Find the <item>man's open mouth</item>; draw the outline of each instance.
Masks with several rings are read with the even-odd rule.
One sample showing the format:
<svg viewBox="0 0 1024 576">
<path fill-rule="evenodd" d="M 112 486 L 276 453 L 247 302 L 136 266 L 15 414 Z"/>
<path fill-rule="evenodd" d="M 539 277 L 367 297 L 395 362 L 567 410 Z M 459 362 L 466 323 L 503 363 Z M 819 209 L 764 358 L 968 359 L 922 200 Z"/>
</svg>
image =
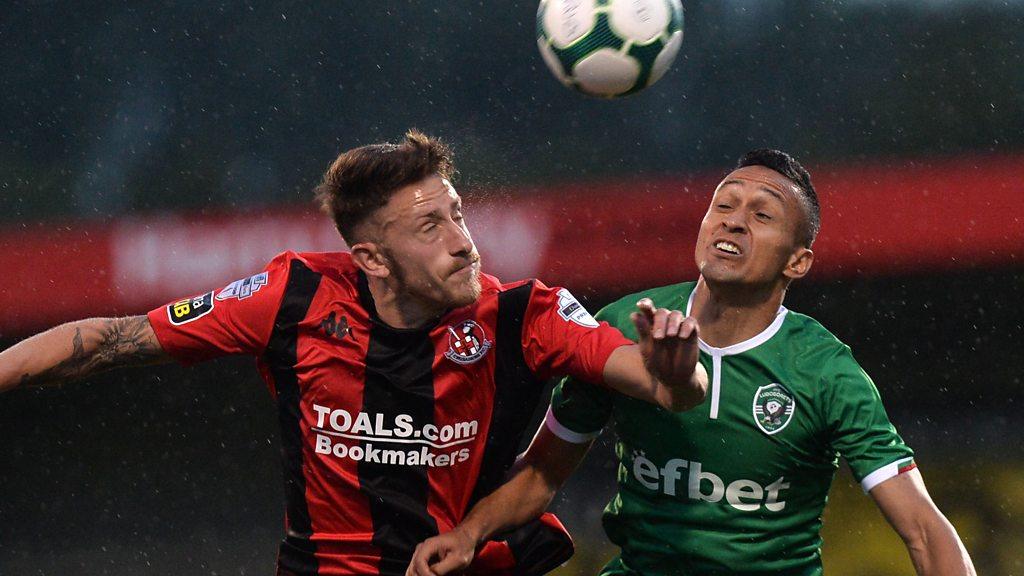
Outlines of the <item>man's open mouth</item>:
<svg viewBox="0 0 1024 576">
<path fill-rule="evenodd" d="M 712 245 L 719 250 L 730 254 L 737 255 L 741 255 L 742 251 L 739 246 L 729 241 L 725 240 L 719 240 Z"/>
</svg>

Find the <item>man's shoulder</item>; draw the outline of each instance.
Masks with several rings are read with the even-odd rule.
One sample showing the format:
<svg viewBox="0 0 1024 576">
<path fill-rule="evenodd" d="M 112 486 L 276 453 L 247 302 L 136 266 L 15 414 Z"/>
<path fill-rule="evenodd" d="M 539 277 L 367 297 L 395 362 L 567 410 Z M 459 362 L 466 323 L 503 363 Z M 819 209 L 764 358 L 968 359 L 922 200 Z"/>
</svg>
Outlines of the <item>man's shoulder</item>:
<svg viewBox="0 0 1024 576">
<path fill-rule="evenodd" d="M 836 371 L 859 370 L 859 365 L 854 357 L 850 347 L 815 319 L 805 314 L 787 311 L 787 317 L 783 329 L 783 340 L 789 351 L 788 355 L 807 370 L 826 374 Z"/>
<path fill-rule="evenodd" d="M 290 273 L 297 267 L 303 268 L 321 277 L 321 283 L 325 279 L 331 282 L 340 284 L 347 288 L 354 290 L 358 281 L 358 269 L 352 260 L 350 252 L 297 252 L 289 250 L 281 253 L 274 257 L 268 265 L 268 269 L 278 268 Z"/>
<path fill-rule="evenodd" d="M 537 281 L 532 278 L 519 280 L 511 282 L 504 282 L 495 276 L 481 272 L 480 276 L 481 290 L 482 295 L 492 294 L 492 295 L 511 290 Z"/>
<path fill-rule="evenodd" d="M 843 350 L 849 350 L 848 346 L 818 321 L 811 316 L 791 310 L 787 310 L 787 315 L 784 327 L 786 331 L 786 338 L 809 351 L 813 350 L 825 353 L 833 353 Z"/>
</svg>

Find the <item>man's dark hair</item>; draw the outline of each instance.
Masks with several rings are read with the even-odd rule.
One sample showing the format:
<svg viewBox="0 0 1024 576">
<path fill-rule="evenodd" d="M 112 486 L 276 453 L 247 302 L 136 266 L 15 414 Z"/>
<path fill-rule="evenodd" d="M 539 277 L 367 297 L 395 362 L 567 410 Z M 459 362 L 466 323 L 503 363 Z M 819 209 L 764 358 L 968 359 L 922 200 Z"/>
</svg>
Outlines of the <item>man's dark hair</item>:
<svg viewBox="0 0 1024 576">
<path fill-rule="evenodd" d="M 820 227 L 820 205 L 808 171 L 795 159 L 787 153 L 774 149 L 763 148 L 747 152 L 738 162 L 736 168 L 751 166 L 763 166 L 781 174 L 795 183 L 801 192 L 801 201 L 806 211 L 806 221 L 802 231 L 802 243 L 809 248 L 815 239 Z"/>
<path fill-rule="evenodd" d="M 332 217 L 341 236 L 350 246 L 359 241 L 356 230 L 372 213 L 387 204 L 394 191 L 435 174 L 449 180 L 455 172 L 451 150 L 439 140 L 411 128 L 400 144 L 382 143 L 363 146 L 341 153 L 324 174 L 322 182 L 315 189 L 315 196 L 323 211 Z"/>
</svg>

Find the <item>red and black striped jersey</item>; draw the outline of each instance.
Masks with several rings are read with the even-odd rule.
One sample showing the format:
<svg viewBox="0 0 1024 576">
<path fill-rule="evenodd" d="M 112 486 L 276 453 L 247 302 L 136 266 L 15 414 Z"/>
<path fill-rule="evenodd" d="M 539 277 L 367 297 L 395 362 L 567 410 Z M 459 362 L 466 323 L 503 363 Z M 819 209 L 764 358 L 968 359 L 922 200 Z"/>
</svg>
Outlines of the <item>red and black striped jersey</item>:
<svg viewBox="0 0 1024 576">
<path fill-rule="evenodd" d="M 596 322 L 565 289 L 550 288 L 535 280 L 501 284 L 495 277 L 481 275 L 482 294 L 474 304 L 448 311 L 432 327 L 412 330 L 393 329 L 379 319 L 365 278 L 346 253 L 283 253 L 263 271 L 222 288 L 152 310 L 148 317 L 162 346 L 172 356 L 186 364 L 228 354 L 252 354 L 278 405 L 287 502 L 287 528 L 278 559 L 280 575 L 403 574 L 417 543 L 457 525 L 474 502 L 499 486 L 512 461 L 548 377 L 566 375 L 601 385 L 605 362 L 615 347 L 630 344 L 616 329 Z"/>
</svg>

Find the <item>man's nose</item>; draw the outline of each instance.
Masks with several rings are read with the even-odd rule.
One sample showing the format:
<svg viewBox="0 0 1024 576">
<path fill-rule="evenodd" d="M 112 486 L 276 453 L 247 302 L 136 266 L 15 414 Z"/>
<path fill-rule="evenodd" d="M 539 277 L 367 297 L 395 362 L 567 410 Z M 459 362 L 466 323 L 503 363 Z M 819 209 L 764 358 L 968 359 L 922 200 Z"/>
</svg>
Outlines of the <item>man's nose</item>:
<svg viewBox="0 0 1024 576">
<path fill-rule="evenodd" d="M 467 230 L 462 226 L 453 223 L 449 228 L 449 252 L 453 255 L 464 255 L 471 254 L 474 248 L 473 242 Z"/>
<path fill-rule="evenodd" d="M 733 233 L 746 233 L 747 227 L 745 220 L 735 213 L 732 213 L 725 216 L 722 221 L 722 224 L 724 228 Z"/>
</svg>

